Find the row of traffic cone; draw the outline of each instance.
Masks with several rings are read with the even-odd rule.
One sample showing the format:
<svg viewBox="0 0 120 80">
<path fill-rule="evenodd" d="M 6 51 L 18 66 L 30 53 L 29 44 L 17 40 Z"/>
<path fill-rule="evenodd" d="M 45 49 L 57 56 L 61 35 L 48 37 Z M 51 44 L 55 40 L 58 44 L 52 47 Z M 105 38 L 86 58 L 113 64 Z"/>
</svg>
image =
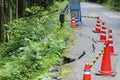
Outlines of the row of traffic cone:
<svg viewBox="0 0 120 80">
<path fill-rule="evenodd" d="M 107 39 L 106 35 L 106 31 L 107 27 L 105 26 L 105 22 L 102 22 L 102 28 L 100 28 L 100 17 L 97 17 L 96 23 L 96 27 L 94 31 L 92 31 L 96 33 L 100 33 L 99 43 L 100 42 L 105 42 Z M 116 55 L 114 52 L 113 41 L 112 37 L 113 39 L 112 34 L 112 30 L 110 28 L 108 31 L 109 36 L 108 34 L 109 45 L 110 51 L 112 55 Z"/>
<path fill-rule="evenodd" d="M 104 49 L 102 60 L 101 66 L 100 70 L 95 74 L 98 75 L 106 75 L 115 76 L 116 72 L 112 70 L 111 62 L 111 58 L 110 55 L 117 55 L 114 51 L 113 43 L 113 39 L 111 38 L 113 38 L 112 34 L 112 30 L 110 30 L 112 29 L 108 30 L 108 33 L 109 35 L 107 40 L 106 33 L 106 27 L 104 22 L 102 22 L 102 29 L 100 29 L 100 19 L 98 16 L 96 23 L 96 27 L 94 31 L 92 32 L 99 33 L 100 33 L 100 40 L 98 41 L 103 42 L 104 42 L 106 46 Z M 91 80 L 90 68 L 90 64 L 86 63 L 88 64 L 85 64 L 84 72 L 83 76 L 83 80 Z"/>
<path fill-rule="evenodd" d="M 100 42 L 101 41 L 105 42 L 107 39 L 109 42 L 109 46 L 110 50 L 109 48 L 111 54 L 113 55 L 117 55 L 116 54 L 114 51 L 113 42 L 112 29 L 109 29 L 108 32 L 108 39 L 106 37 L 106 27 L 104 22 L 102 22 L 103 25 L 102 26 L 100 38 Z"/>
<path fill-rule="evenodd" d="M 109 42 L 111 41 L 108 40 L 104 42 L 106 43 L 105 44 L 106 46 L 104 50 L 103 55 L 101 66 L 100 70 L 95 74 L 98 75 L 106 75 L 115 76 L 116 72 L 112 70 L 111 62 L 110 53 L 110 48 L 109 44 L 110 46 Z M 91 72 L 90 68 L 90 64 L 86 63 L 85 65 L 83 77 L 83 80 L 91 80 L 91 73 L 90 70 Z"/>
<path fill-rule="evenodd" d="M 110 48 L 109 44 L 110 46 L 109 42 L 111 41 L 107 40 L 105 43 L 106 46 L 104 50 L 103 55 L 101 66 L 100 70 L 95 74 L 98 75 L 106 75 L 115 76 L 116 72 L 112 70 L 111 62 L 110 53 Z M 91 75 L 90 70 L 91 72 L 90 68 L 90 64 L 86 63 L 88 64 L 85 64 L 84 72 L 83 76 L 83 80 L 91 80 Z"/>
<path fill-rule="evenodd" d="M 109 36 L 107 37 L 109 38 L 104 40 L 106 46 L 104 50 L 102 61 L 100 72 L 99 70 L 96 74 L 101 75 L 110 75 L 114 76 L 115 74 L 114 70 L 113 72 L 112 70 L 111 63 L 110 55 L 116 55 L 118 54 L 114 53 L 113 41 L 112 37 L 113 38 L 112 34 L 112 30 L 110 28 L 108 31 Z"/>
<path fill-rule="evenodd" d="M 102 22 L 102 27 L 100 36 L 100 40 L 98 41 L 104 42 L 106 46 L 104 50 L 102 61 L 101 65 L 101 69 L 95 74 L 100 75 L 110 75 L 115 76 L 116 72 L 112 70 L 111 61 L 110 55 L 113 54 L 111 55 L 116 55 L 116 53 L 114 53 L 113 41 L 112 37 L 113 38 L 112 34 L 112 30 L 110 28 L 108 31 L 108 35 L 109 33 L 108 38 L 107 40 L 106 35 L 106 29 L 107 29 L 104 22 Z"/>
</svg>

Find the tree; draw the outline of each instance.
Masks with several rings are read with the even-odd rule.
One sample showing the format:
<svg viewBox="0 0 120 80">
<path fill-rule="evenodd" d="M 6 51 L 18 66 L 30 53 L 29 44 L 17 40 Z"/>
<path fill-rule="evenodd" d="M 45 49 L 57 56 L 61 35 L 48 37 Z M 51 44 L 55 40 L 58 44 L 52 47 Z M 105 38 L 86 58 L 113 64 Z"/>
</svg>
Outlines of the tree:
<svg viewBox="0 0 120 80">
<path fill-rule="evenodd" d="M 0 42 L 3 42 L 4 38 L 3 27 L 3 20 L 4 16 L 3 18 L 4 14 L 4 0 L 0 0 Z"/>
<path fill-rule="evenodd" d="M 25 17 L 25 12 L 26 4 L 26 0 L 18 0 L 18 13 L 20 14 L 18 14 L 20 18 L 23 17 Z"/>
<path fill-rule="evenodd" d="M 16 20 L 18 17 L 18 0 L 16 0 Z"/>
<path fill-rule="evenodd" d="M 12 19 L 12 0 L 9 0 L 9 21 L 13 20 Z"/>
</svg>

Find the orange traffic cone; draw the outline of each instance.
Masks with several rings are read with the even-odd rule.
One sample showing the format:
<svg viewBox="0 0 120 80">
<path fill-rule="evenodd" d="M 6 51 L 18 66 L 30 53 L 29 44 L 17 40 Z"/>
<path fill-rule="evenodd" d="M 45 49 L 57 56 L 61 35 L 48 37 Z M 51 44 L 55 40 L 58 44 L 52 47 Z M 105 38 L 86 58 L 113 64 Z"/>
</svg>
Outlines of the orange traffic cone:
<svg viewBox="0 0 120 80">
<path fill-rule="evenodd" d="M 77 24 L 76 26 L 75 16 L 76 15 L 72 14 L 72 19 L 71 26 L 74 28 L 76 28 Z"/>
<path fill-rule="evenodd" d="M 107 31 L 109 32 L 109 38 L 108 36 L 109 44 L 109 50 L 111 55 L 118 55 L 114 52 L 113 41 L 112 37 L 113 39 L 112 34 L 112 30 Z"/>
<path fill-rule="evenodd" d="M 91 76 L 90 69 L 90 64 L 86 63 L 84 69 L 83 80 L 91 80 Z"/>
<path fill-rule="evenodd" d="M 115 76 L 116 73 L 113 71 L 112 72 L 111 61 L 109 47 L 109 41 L 108 40 L 105 42 L 106 46 L 104 50 L 102 61 L 100 72 L 99 70 L 96 74 L 97 75 L 106 75 Z"/>
<path fill-rule="evenodd" d="M 95 22 L 100 23 L 100 17 L 97 17 L 97 21 Z"/>
<path fill-rule="evenodd" d="M 104 22 L 102 22 L 102 27 L 100 37 L 99 41 L 101 42 L 105 42 L 106 40 L 106 27 Z"/>
<path fill-rule="evenodd" d="M 100 18 L 98 17 L 96 21 L 96 27 L 94 31 L 92 32 L 99 33 L 100 33 Z"/>
<path fill-rule="evenodd" d="M 111 38 L 113 38 L 112 34 L 112 30 L 110 30 L 112 29 L 108 30 L 108 35 L 109 41 L 112 45 L 113 43 L 113 39 Z"/>
</svg>

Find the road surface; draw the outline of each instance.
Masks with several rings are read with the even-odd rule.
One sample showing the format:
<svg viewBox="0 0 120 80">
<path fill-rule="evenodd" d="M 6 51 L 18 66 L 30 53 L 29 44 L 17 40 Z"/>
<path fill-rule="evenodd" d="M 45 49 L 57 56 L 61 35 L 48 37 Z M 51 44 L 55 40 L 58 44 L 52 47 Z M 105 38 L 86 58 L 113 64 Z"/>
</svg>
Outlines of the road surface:
<svg viewBox="0 0 120 80">
<path fill-rule="evenodd" d="M 96 33 L 94 33 L 91 31 L 95 29 L 96 19 L 94 18 L 82 18 L 83 22 L 82 26 L 78 26 L 80 27 L 74 29 L 73 31 L 73 35 L 75 39 L 74 40 L 71 44 L 71 45 L 66 51 L 65 56 L 70 57 L 68 58 L 73 58 L 77 59 L 83 52 L 84 51 L 86 52 L 86 56 L 85 54 L 82 58 L 75 61 L 71 63 L 63 65 L 61 72 L 62 74 L 62 80 L 82 80 L 84 71 L 83 71 L 85 63 L 91 63 L 94 59 L 99 53 L 103 47 L 104 45 L 104 43 L 96 42 L 98 43 L 93 42 L 92 38 L 93 39 L 96 41 L 100 39 L 99 38 L 100 34 Z M 82 10 L 82 15 L 85 16 L 100 16 L 101 20 L 105 22 L 106 22 L 106 26 L 112 29 L 113 31 L 113 38 L 115 53 L 119 54 L 116 56 L 111 56 L 111 58 L 112 70 L 117 72 L 118 73 L 114 76 L 116 77 L 106 76 L 99 76 L 95 75 L 96 72 L 100 70 L 101 65 L 102 55 L 93 66 L 91 69 L 91 74 L 92 80 L 120 80 L 120 13 L 113 11 L 101 5 L 93 3 L 82 2 L 81 4 Z M 93 48 L 93 43 L 96 48 L 94 52 Z"/>
</svg>

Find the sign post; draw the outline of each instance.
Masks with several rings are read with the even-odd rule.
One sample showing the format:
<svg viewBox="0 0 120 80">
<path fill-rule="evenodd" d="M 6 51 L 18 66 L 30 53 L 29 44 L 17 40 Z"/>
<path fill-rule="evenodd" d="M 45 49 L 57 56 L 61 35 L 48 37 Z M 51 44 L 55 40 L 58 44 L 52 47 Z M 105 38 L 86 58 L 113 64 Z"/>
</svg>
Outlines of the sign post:
<svg viewBox="0 0 120 80">
<path fill-rule="evenodd" d="M 69 0 L 69 6 L 70 10 L 71 22 L 72 20 L 72 15 L 76 16 L 75 17 L 75 19 L 77 26 L 80 26 L 82 24 L 81 13 L 81 9 L 80 0 Z"/>
</svg>

